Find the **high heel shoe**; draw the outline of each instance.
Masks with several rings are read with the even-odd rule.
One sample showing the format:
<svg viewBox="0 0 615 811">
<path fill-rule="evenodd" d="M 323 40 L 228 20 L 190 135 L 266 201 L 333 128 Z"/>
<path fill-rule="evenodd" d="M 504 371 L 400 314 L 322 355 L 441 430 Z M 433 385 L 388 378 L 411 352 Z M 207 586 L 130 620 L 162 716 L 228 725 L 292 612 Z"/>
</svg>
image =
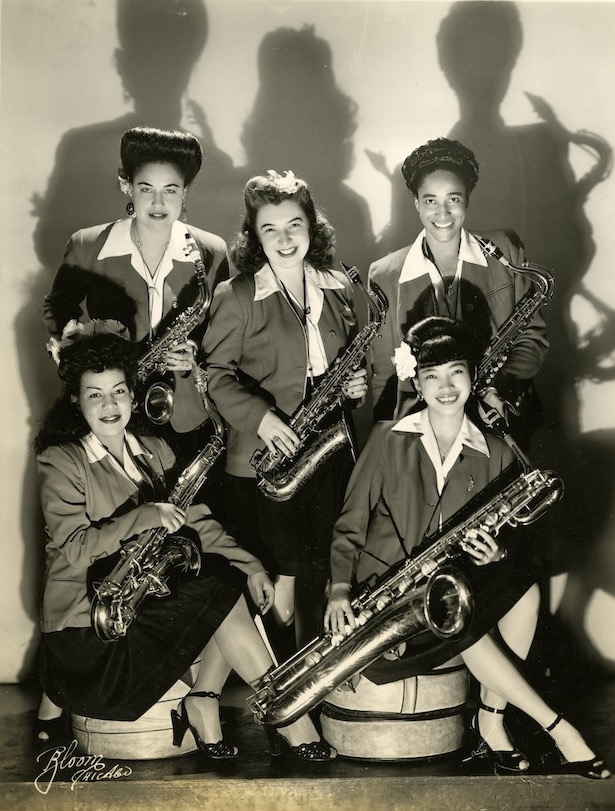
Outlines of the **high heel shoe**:
<svg viewBox="0 0 615 811">
<path fill-rule="evenodd" d="M 180 747 L 187 730 L 191 731 L 198 749 L 209 758 L 213 760 L 227 760 L 235 758 L 238 752 L 237 748 L 221 740 L 215 743 L 208 743 L 203 741 L 194 726 L 190 723 L 185 703 L 186 699 L 194 697 L 205 697 L 220 700 L 220 694 L 210 691 L 196 691 L 187 694 L 180 702 L 177 710 L 171 710 L 171 716 L 173 735 L 173 746 Z"/>
<path fill-rule="evenodd" d="M 471 726 L 477 738 L 477 745 L 468 755 L 462 758 L 462 763 L 468 763 L 475 760 L 489 759 L 496 774 L 522 774 L 528 771 L 530 764 L 525 755 L 517 749 L 507 750 L 493 750 L 480 732 L 477 712 L 472 719 Z M 504 710 L 488 706 L 480 702 L 478 708 L 499 715 L 504 715 Z"/>
<path fill-rule="evenodd" d="M 50 746 L 60 743 L 64 743 L 68 737 L 69 733 L 68 714 L 63 710 L 60 716 L 49 719 L 36 718 L 34 730 L 35 741 L 37 745 L 46 745 Z"/>
<path fill-rule="evenodd" d="M 302 761 L 309 762 L 328 762 L 334 759 L 337 755 L 337 751 L 321 738 L 320 740 L 308 743 L 302 743 L 296 746 L 292 746 L 281 734 L 276 728 L 267 724 L 264 727 L 269 743 L 269 751 L 271 755 L 276 757 L 286 753 Z"/>
<path fill-rule="evenodd" d="M 561 752 L 556 742 L 554 741 L 560 761 L 559 765 L 555 765 L 549 769 L 549 774 L 561 774 L 578 775 L 586 778 L 599 780 L 611 778 L 611 772 L 607 766 L 603 758 L 596 754 L 593 759 L 589 759 L 584 761 L 568 761 Z M 564 718 L 563 714 L 559 713 L 553 723 L 543 729 L 550 734 Z"/>
</svg>

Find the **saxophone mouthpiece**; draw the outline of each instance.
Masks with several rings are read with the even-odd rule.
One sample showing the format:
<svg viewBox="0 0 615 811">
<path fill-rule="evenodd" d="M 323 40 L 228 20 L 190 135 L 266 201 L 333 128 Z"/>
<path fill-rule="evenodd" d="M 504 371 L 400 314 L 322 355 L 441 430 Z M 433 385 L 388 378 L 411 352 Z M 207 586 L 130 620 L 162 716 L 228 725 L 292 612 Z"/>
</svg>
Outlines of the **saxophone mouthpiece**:
<svg viewBox="0 0 615 811">
<path fill-rule="evenodd" d="M 492 256 L 506 266 L 510 268 L 511 264 L 495 243 L 478 235 L 474 235 L 484 253 Z"/>
</svg>

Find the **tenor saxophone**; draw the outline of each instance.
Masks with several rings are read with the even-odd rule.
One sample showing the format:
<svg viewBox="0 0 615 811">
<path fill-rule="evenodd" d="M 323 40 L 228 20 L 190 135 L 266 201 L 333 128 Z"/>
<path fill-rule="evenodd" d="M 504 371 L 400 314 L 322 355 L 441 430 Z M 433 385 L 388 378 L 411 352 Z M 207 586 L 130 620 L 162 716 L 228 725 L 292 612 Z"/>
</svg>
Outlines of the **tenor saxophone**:
<svg viewBox="0 0 615 811">
<path fill-rule="evenodd" d="M 166 370 L 166 353 L 176 344 L 185 342 L 190 333 L 200 324 L 210 306 L 212 295 L 207 280 L 207 272 L 202 259 L 200 251 L 192 235 L 186 230 L 185 237 L 186 243 L 184 250 L 187 258 L 193 260 L 198 287 L 198 294 L 194 303 L 177 316 L 164 333 L 145 353 L 138 362 L 137 377 L 138 382 L 143 385 L 154 373 L 161 374 Z M 174 392 L 170 385 L 162 380 L 150 385 L 144 397 L 144 410 L 151 422 L 157 425 L 165 424 L 170 420 L 174 409 Z"/>
<path fill-rule="evenodd" d="M 479 364 L 476 379 L 473 385 L 474 392 L 482 396 L 506 361 L 524 329 L 528 326 L 538 310 L 549 303 L 555 291 L 555 281 L 551 274 L 542 266 L 526 262 L 519 266 L 512 264 L 494 243 L 475 234 L 476 239 L 484 253 L 495 258 L 512 272 L 524 276 L 533 283 L 533 289 L 528 290 L 518 303 L 513 311 L 500 327 L 487 348 Z"/>
<path fill-rule="evenodd" d="M 356 617 L 356 625 L 339 641 L 328 632 L 315 639 L 285 663 L 263 676 L 246 702 L 260 721 L 277 726 L 287 725 L 317 705 L 334 689 L 368 666 L 385 652 L 425 631 L 431 631 L 434 636 L 433 643 L 459 635 L 466 628 L 473 611 L 472 591 L 464 576 L 449 564 L 462 553 L 460 544 L 469 533 L 482 527 L 494 536 L 506 524 L 513 526 L 532 523 L 562 496 L 563 483 L 557 474 L 536 469 L 528 471 L 504 485 L 511 478 L 510 469 L 493 482 L 447 521 L 440 530 L 425 540 L 422 551 L 385 574 L 374 586 L 365 586 L 351 604 Z"/>
<path fill-rule="evenodd" d="M 172 569 L 198 575 L 201 565 L 200 550 L 191 538 L 181 532 L 170 534 L 163 526 L 143 533 L 137 538 L 128 541 L 121 549 L 120 559 L 112 571 L 103 581 L 94 584 L 94 595 L 91 605 L 91 621 L 98 637 L 105 642 L 114 642 L 125 636 L 146 596 L 166 597 L 169 593 L 168 580 Z M 185 511 L 189 507 L 199 490 L 203 486 L 212 467 L 224 449 L 224 429 L 222 421 L 207 395 L 205 373 L 198 366 L 195 371 L 195 382 L 214 428 L 214 433 L 205 446 L 179 477 L 167 500 Z"/>
<path fill-rule="evenodd" d="M 352 443 L 346 422 L 343 418 L 323 429 L 323 422 L 329 413 L 340 404 L 343 398 L 343 387 L 351 378 L 355 370 L 359 367 L 375 337 L 379 334 L 388 306 L 386 298 L 378 286 L 372 284 L 372 291 L 368 292 L 362 283 L 357 268 L 341 264 L 348 278 L 367 298 L 372 316 L 369 322 L 355 337 L 338 362 L 330 368 L 308 402 L 301 405 L 289 421 L 289 425 L 299 438 L 299 445 L 293 456 L 287 457 L 278 452 L 256 451 L 251 460 L 251 467 L 256 471 L 257 485 L 263 494 L 272 500 L 280 502 L 289 500 L 323 462 L 342 446 Z"/>
</svg>

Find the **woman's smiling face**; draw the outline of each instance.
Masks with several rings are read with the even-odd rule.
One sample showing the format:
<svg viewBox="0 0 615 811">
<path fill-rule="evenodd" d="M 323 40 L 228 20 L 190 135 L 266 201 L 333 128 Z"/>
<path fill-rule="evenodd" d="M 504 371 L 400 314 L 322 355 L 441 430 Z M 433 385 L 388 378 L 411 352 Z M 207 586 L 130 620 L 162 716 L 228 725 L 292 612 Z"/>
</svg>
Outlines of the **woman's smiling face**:
<svg viewBox="0 0 615 811">
<path fill-rule="evenodd" d="M 417 377 L 417 389 L 422 395 L 428 408 L 444 416 L 452 416 L 463 410 L 470 395 L 472 382 L 468 362 L 464 360 L 456 360 L 433 366 L 419 367 Z"/>
<path fill-rule="evenodd" d="M 439 243 L 449 243 L 459 239 L 461 229 L 465 220 L 467 205 L 467 196 L 464 184 L 455 173 L 439 169 L 426 176 L 418 189 L 418 193 L 414 200 L 416 210 L 429 238 Z"/>
<path fill-rule="evenodd" d="M 302 266 L 310 246 L 310 242 L 308 218 L 299 204 L 293 200 L 286 200 L 278 204 L 266 204 L 258 210 L 255 223 L 257 235 L 261 243 L 264 252 L 273 270 L 277 272 L 282 272 L 298 265 Z"/>
<path fill-rule="evenodd" d="M 133 395 L 126 381 L 124 371 L 113 369 L 107 369 L 102 372 L 87 371 L 82 375 L 79 399 L 79 406 L 86 421 L 91 431 L 104 445 L 108 447 L 109 442 L 122 436 L 131 416 Z"/>
</svg>

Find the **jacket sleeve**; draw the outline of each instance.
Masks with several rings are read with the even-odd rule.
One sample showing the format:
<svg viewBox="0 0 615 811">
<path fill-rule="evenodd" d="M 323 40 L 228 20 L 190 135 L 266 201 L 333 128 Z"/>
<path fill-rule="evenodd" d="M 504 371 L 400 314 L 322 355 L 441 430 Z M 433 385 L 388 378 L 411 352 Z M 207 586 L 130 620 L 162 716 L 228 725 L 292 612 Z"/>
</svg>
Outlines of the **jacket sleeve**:
<svg viewBox="0 0 615 811">
<path fill-rule="evenodd" d="M 37 458 L 40 486 L 41 504 L 51 543 L 76 569 L 87 569 L 94 560 L 101 556 L 115 552 L 123 541 L 161 525 L 160 517 L 157 509 L 153 503 L 143 504 L 123 513 L 118 512 L 109 518 L 98 522 L 91 521 L 87 511 L 85 478 L 80 465 L 66 446 L 54 446 L 42 452 Z"/>
<path fill-rule="evenodd" d="M 241 381 L 238 371 L 242 361 L 247 318 L 244 314 L 239 296 L 231 282 L 223 282 L 217 287 L 212 304 L 210 322 L 203 343 L 209 383 L 209 393 L 223 419 L 237 430 L 250 432 L 255 434 L 265 413 L 270 409 L 269 403 L 263 398 Z"/>
<path fill-rule="evenodd" d="M 511 352 L 506 362 L 496 377 L 494 385 L 503 396 L 515 393 L 509 389 L 515 389 L 514 382 L 509 378 L 527 380 L 535 376 L 539 370 L 546 356 L 549 346 L 544 318 L 539 308 L 527 327 L 522 331 Z M 514 266 L 521 266 L 525 259 L 524 249 L 522 243 L 514 232 L 508 232 L 509 239 L 508 246 L 502 249 Z M 514 297 L 515 308 L 524 295 L 534 287 L 533 283 L 526 277 L 513 271 Z"/>
<path fill-rule="evenodd" d="M 347 488 L 343 507 L 340 515 L 334 526 L 330 557 L 332 583 L 351 583 L 360 551 L 365 545 L 371 516 L 381 494 L 384 476 L 384 466 L 382 446 L 386 428 L 384 424 L 379 424 L 371 433 L 367 443 L 354 468 Z"/>
<path fill-rule="evenodd" d="M 208 507 L 203 504 L 197 504 L 189 508 L 187 518 L 187 524 L 196 530 L 201 541 L 203 552 L 221 555 L 228 559 L 230 563 L 247 575 L 266 570 L 263 564 L 252 554 L 237 544 L 234 538 L 230 536 L 214 518 Z"/>
</svg>

